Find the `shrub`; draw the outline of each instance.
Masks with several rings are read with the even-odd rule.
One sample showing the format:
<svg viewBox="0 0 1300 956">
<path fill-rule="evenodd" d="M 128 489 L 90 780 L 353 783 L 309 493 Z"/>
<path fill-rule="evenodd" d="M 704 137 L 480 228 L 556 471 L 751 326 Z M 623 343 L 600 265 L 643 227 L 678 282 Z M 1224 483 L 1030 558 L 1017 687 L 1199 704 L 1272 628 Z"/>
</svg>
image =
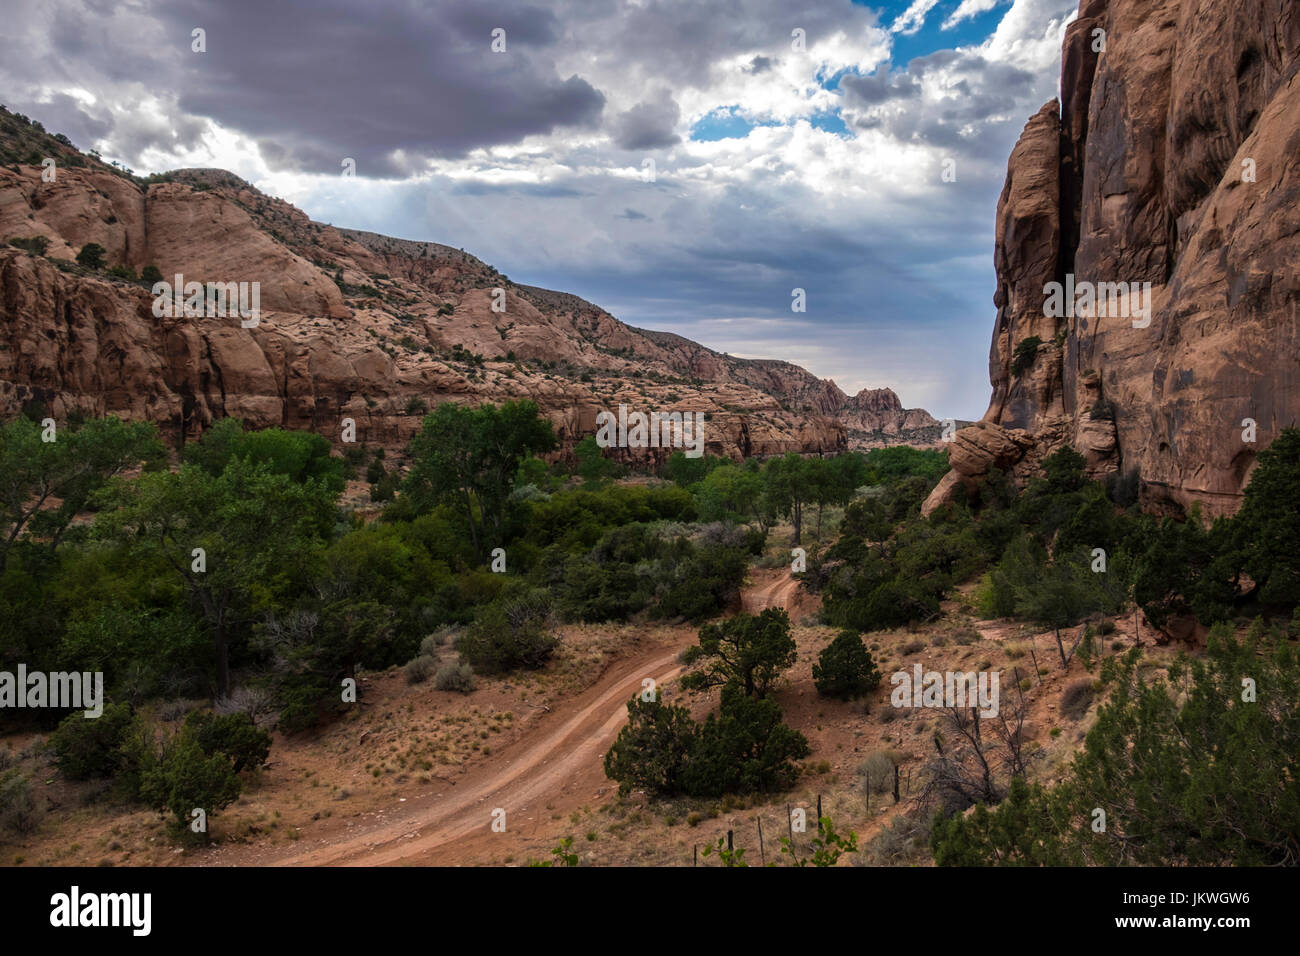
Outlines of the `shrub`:
<svg viewBox="0 0 1300 956">
<path fill-rule="evenodd" d="M 1017 344 L 1013 354 L 1012 369 L 1014 374 L 1021 375 L 1033 365 L 1036 359 L 1037 349 L 1043 343 L 1039 336 L 1030 336 Z"/>
<path fill-rule="evenodd" d="M 233 802 L 239 795 L 243 786 L 229 759 L 222 753 L 207 754 L 195 739 L 182 732 L 167 746 L 161 758 L 146 770 L 142 777 L 141 798 L 160 811 L 170 811 L 174 818 L 169 828 L 174 836 L 207 841 L 207 832 L 195 835 L 189 830 L 192 809 L 202 809 L 209 816 Z"/>
<path fill-rule="evenodd" d="M 10 245 L 23 250 L 34 256 L 44 256 L 47 250 L 49 239 L 44 236 L 35 236 L 26 238 L 16 238 L 10 240 Z"/>
<path fill-rule="evenodd" d="M 437 666 L 436 658 L 422 654 L 407 662 L 403 669 L 408 684 L 417 684 L 425 682 L 435 670 Z"/>
<path fill-rule="evenodd" d="M 1068 685 L 1062 693 L 1060 712 L 1070 720 L 1077 720 L 1085 714 L 1092 701 L 1094 693 L 1093 683 L 1091 679 L 1081 679 Z"/>
<path fill-rule="evenodd" d="M 122 749 L 135 725 L 136 719 L 129 705 L 121 703 L 106 706 L 99 718 L 86 718 L 80 710 L 65 718 L 51 736 L 49 743 L 55 754 L 55 761 L 62 773 L 70 779 L 78 780 L 96 777 L 112 777 L 124 763 Z"/>
<path fill-rule="evenodd" d="M 905 656 L 909 656 L 924 649 L 926 645 L 922 640 L 913 640 L 906 643 L 902 646 L 901 653 Z"/>
<path fill-rule="evenodd" d="M 543 666 L 560 641 L 551 631 L 552 615 L 549 596 L 543 590 L 531 590 L 512 598 L 501 599 L 481 609 L 463 636 L 458 639 L 455 646 L 462 656 L 476 671 L 487 674 L 500 673 L 518 668 L 537 669 Z"/>
<path fill-rule="evenodd" d="M 455 691 L 463 693 L 468 693 L 475 689 L 476 682 L 473 669 L 468 663 L 457 661 L 452 661 L 446 663 L 438 670 L 434 680 L 436 689 L 446 691 Z"/>
<path fill-rule="evenodd" d="M 884 793 L 892 789 L 894 769 L 899 760 L 899 755 L 893 751 L 876 751 L 869 754 L 860 767 L 858 772 L 862 775 L 864 788 L 870 793 Z"/>
<path fill-rule="evenodd" d="M 151 286 L 155 283 L 163 281 L 163 276 L 160 270 L 157 266 L 151 264 L 146 266 L 141 270 L 140 279 Z"/>
<path fill-rule="evenodd" d="M 848 700 L 864 694 L 879 685 L 881 675 L 875 664 L 860 635 L 854 631 L 844 630 L 827 647 L 823 649 L 812 669 L 812 675 L 819 695 Z"/>
<path fill-rule="evenodd" d="M 97 270 L 103 267 L 106 250 L 101 245 L 91 242 L 82 247 L 76 258 L 77 263 L 87 268 Z"/>
<path fill-rule="evenodd" d="M 31 793 L 30 780 L 15 768 L 0 774 L 0 830 L 6 830 L 25 835 L 35 830 L 39 823 L 41 814 Z"/>
<path fill-rule="evenodd" d="M 271 737 L 267 732 L 256 727 L 248 713 L 220 714 L 196 711 L 187 715 L 182 732 L 199 744 L 205 754 L 221 753 L 230 759 L 235 773 L 248 769 L 261 767 L 266 761 L 271 747 Z"/>
<path fill-rule="evenodd" d="M 419 650 L 421 655 L 437 657 L 439 653 L 439 649 L 446 645 L 453 636 L 458 633 L 458 629 L 451 626 L 442 626 L 427 635 L 422 639 Z"/>
</svg>

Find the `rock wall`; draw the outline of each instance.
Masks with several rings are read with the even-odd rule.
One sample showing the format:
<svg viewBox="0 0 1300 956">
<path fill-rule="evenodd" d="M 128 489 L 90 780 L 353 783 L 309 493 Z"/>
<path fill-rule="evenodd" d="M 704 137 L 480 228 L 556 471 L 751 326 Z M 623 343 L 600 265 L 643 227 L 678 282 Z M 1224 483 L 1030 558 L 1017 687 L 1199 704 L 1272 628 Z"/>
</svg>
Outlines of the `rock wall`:
<svg viewBox="0 0 1300 956">
<path fill-rule="evenodd" d="M 1036 472 L 1040 459 L 1068 442 L 1085 455 L 1092 475 L 1137 471 L 1145 508 L 1183 514 L 1198 502 L 1206 516 L 1235 511 L 1260 449 L 1300 418 L 1298 306 L 1300 285 L 1300 6 L 1289 0 L 1084 0 L 1063 44 L 1061 94 L 1030 119 L 1012 154 L 997 211 L 995 323 L 990 359 L 992 399 L 977 432 L 959 431 L 953 471 L 925 504 L 927 514 L 971 485 L 992 463 L 1011 468 L 1021 480 Z M 1046 284 L 1150 283 L 1150 315 L 1133 316 L 1142 300 L 1121 295 L 1056 318 L 1045 313 Z"/>
</svg>

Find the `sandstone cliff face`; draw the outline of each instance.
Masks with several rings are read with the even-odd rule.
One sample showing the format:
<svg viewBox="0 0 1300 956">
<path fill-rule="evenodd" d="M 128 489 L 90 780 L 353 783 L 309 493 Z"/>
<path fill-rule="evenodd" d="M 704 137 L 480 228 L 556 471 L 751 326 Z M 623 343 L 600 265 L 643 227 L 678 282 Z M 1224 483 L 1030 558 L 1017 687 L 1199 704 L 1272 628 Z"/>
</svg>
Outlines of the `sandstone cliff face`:
<svg viewBox="0 0 1300 956">
<path fill-rule="evenodd" d="M 888 389 L 866 404 L 791 363 L 736 360 L 675 335 L 637 330 L 576 296 L 520 285 L 460 249 L 326 226 L 220 170 L 182 170 L 143 185 L 96 162 L 75 166 L 81 155 L 48 139 L 41 144 L 61 161 L 55 183 L 42 182 L 40 165 L 0 166 L 0 420 L 37 401 L 60 419 L 71 411 L 153 420 L 174 443 L 193 438 L 218 417 L 239 416 L 253 425 L 311 429 L 337 440 L 345 417 L 355 421 L 357 440 L 399 449 L 418 430 L 423 410 L 446 400 L 477 403 L 530 397 L 554 423 L 564 451 L 595 430 L 597 412 L 624 404 L 635 410 L 704 412 L 707 453 L 737 457 L 786 453 L 833 454 L 860 445 L 934 439 L 925 430 L 935 422 L 922 410 L 905 410 Z M 90 241 L 105 247 L 107 264 L 138 272 L 152 264 L 168 281 L 259 282 L 261 314 L 256 327 L 242 328 L 240 317 L 155 317 L 149 285 L 77 266 L 71 260 Z M 7 240 L 45 239 L 45 255 L 12 247 Z M 665 458 L 670 449 L 629 449 L 621 457 Z"/>
<path fill-rule="evenodd" d="M 1259 450 L 1300 417 L 1297 383 L 1300 277 L 1300 7 L 1290 0 L 1084 0 L 1063 44 L 1062 102 L 1051 101 L 1030 120 L 1012 154 L 997 214 L 997 315 L 989 363 L 993 396 L 973 449 L 1025 445 L 1012 468 L 1022 478 L 1033 472 L 1041 458 L 1067 442 L 1083 453 L 1093 474 L 1138 470 L 1144 507 L 1182 513 L 1198 502 L 1207 515 L 1235 511 Z M 1045 284 L 1068 277 L 1079 283 L 1151 283 L 1150 324 L 1109 303 L 1056 319 L 1044 314 Z M 995 462 L 993 451 L 964 453 L 925 508 L 932 511 Z M 1251 442 L 1245 419 L 1258 423 Z"/>
</svg>

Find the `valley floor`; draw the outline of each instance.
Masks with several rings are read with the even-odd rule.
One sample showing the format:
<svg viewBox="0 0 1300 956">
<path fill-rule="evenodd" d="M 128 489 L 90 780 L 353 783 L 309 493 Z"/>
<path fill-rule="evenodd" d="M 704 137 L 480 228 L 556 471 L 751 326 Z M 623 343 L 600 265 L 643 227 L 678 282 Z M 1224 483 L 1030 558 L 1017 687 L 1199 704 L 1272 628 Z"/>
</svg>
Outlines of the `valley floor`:
<svg viewBox="0 0 1300 956">
<path fill-rule="evenodd" d="M 1054 780 L 1080 744 L 1096 708 L 1072 719 L 1059 712 L 1064 687 L 1089 676 L 1077 658 L 1063 671 L 1053 637 L 1010 622 L 975 620 L 962 592 L 945 604 L 943 618 L 922 627 L 867 635 L 885 679 L 867 701 L 842 702 L 820 698 L 814 689 L 810 667 L 836 631 L 815 623 L 818 599 L 801 590 L 785 569 L 754 569 L 741 597 L 745 612 L 781 605 L 789 610 L 800 655 L 776 693 L 787 723 L 807 736 L 812 752 L 792 793 L 750 798 L 651 800 L 637 792 L 622 798 L 603 770 L 603 757 L 626 719 L 626 703 L 651 677 L 671 701 L 688 704 L 698 717 L 716 705 L 716 694 L 679 691 L 680 653 L 696 641 L 698 629 L 684 625 L 565 626 L 562 653 L 542 672 L 484 681 L 468 696 L 407 683 L 400 668 L 365 676 L 362 706 L 318 735 L 275 737 L 269 765 L 254 777 L 237 803 L 212 819 L 213 846 L 182 851 L 168 844 L 157 814 L 115 805 L 91 784 L 67 784 L 34 747 L 40 736 L 11 737 L 12 750 L 45 764 L 38 775 L 52 808 L 35 834 L 0 847 L 3 863 L 134 865 L 518 865 L 552 858 L 550 850 L 569 836 L 582 865 L 691 865 L 696 853 L 731 832 L 751 863 L 778 858 L 791 807 L 805 808 L 812 833 L 792 835 L 801 857 L 811 850 L 818 797 L 839 831 L 856 830 L 864 851 L 843 859 L 857 863 L 929 863 L 923 844 L 867 851 L 867 843 L 913 804 L 939 722 L 937 713 L 890 707 L 890 673 L 921 663 L 926 670 L 1001 669 L 1004 696 L 1025 681 L 1033 778 Z M 858 768 L 872 752 L 888 752 L 900 764 L 901 802 L 895 805 L 889 789 L 868 795 Z M 1119 620 L 1103 651 L 1112 654 L 1133 645 L 1132 616 Z M 1144 626 L 1140 636 L 1154 662 L 1167 656 Z M 504 810 L 505 830 L 493 831 L 494 811 Z"/>
</svg>

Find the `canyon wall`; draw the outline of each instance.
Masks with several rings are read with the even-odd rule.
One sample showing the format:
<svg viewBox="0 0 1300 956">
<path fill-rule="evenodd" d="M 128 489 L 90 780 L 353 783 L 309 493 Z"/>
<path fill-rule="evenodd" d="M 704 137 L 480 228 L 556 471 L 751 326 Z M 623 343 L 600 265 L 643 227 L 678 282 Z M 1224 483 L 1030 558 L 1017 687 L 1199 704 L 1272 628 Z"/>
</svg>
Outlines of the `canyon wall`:
<svg viewBox="0 0 1300 956">
<path fill-rule="evenodd" d="M 1137 472 L 1145 509 L 1181 515 L 1198 503 L 1206 517 L 1236 510 L 1260 449 L 1300 418 L 1297 368 L 1300 358 L 1300 7 L 1291 0 L 1084 0 L 1064 39 L 1060 101 L 1052 100 L 1030 119 L 1011 155 L 996 220 L 996 316 L 990 355 L 992 398 L 982 421 L 958 432 L 949 456 L 953 469 L 924 505 L 926 514 L 972 488 L 990 466 L 1011 470 L 1021 481 L 1036 473 L 1043 457 L 1068 443 L 1084 455 L 1092 476 Z M 1045 304 L 1049 282 L 1105 289 L 1108 294 L 1058 317 Z"/>
</svg>

